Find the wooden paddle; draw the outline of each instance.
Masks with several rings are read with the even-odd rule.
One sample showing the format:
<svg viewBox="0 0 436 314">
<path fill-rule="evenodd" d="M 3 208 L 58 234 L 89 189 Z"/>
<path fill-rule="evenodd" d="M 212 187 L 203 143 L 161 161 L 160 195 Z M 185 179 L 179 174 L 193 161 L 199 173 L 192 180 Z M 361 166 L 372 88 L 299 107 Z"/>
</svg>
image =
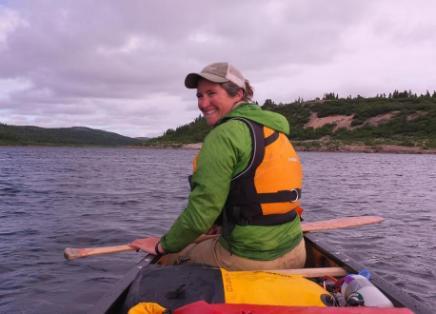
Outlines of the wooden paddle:
<svg viewBox="0 0 436 314">
<path fill-rule="evenodd" d="M 384 220 L 379 216 L 358 216 L 356 217 L 346 217 L 333 219 L 307 223 L 303 222 L 302 227 L 303 232 L 319 232 L 337 229 L 346 228 L 378 223 Z M 126 244 L 125 245 L 89 248 L 66 248 L 64 251 L 64 257 L 69 260 L 90 256 L 107 254 L 123 252 L 137 250 Z M 197 243 L 220 235 L 202 235 L 194 241 Z"/>
</svg>

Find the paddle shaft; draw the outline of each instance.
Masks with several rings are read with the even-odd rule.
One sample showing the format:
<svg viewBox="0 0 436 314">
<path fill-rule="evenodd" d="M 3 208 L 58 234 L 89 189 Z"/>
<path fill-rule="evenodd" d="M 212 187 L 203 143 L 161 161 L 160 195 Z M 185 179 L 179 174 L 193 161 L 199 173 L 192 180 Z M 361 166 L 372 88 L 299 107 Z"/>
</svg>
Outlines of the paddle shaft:
<svg viewBox="0 0 436 314">
<path fill-rule="evenodd" d="M 127 245 L 111 246 L 104 247 L 84 248 L 66 248 L 64 251 L 64 257 L 69 260 L 70 260 L 83 257 L 108 254 L 130 251 L 134 250 L 132 247 L 126 244 Z"/>
<path fill-rule="evenodd" d="M 352 227 L 378 223 L 384 220 L 383 218 L 378 216 L 359 216 L 355 217 L 346 217 L 340 218 L 307 223 L 303 222 L 302 225 L 302 229 L 304 233 L 311 232 L 318 232 L 336 229 Z M 124 245 L 103 247 L 85 248 L 66 248 L 64 251 L 64 257 L 69 260 L 75 259 L 83 257 L 107 254 L 137 250 L 126 244 Z M 197 243 L 220 235 L 202 235 L 194 241 Z"/>
</svg>

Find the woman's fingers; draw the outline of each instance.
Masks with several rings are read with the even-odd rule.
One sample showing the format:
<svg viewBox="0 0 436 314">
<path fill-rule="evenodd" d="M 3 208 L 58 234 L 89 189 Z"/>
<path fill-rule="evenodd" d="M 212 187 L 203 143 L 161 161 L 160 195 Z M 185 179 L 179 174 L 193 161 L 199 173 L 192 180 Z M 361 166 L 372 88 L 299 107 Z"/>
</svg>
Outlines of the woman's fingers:
<svg viewBox="0 0 436 314">
<path fill-rule="evenodd" d="M 159 238 L 155 237 L 147 237 L 149 238 L 137 239 L 132 242 L 128 245 L 135 249 L 139 249 L 151 254 L 155 254 L 155 247 L 159 240 Z"/>
</svg>

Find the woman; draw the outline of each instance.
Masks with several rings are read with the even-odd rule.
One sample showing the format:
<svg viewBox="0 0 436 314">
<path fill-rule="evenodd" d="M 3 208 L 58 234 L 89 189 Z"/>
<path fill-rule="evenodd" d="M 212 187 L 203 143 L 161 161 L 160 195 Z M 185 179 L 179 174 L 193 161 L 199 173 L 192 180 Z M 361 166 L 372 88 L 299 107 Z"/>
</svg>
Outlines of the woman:
<svg viewBox="0 0 436 314">
<path fill-rule="evenodd" d="M 306 256 L 298 212 L 300 202 L 302 175 L 301 163 L 286 135 L 290 132 L 286 118 L 276 113 L 262 110 L 259 106 L 250 102 L 253 95 L 253 90 L 249 83 L 237 69 L 228 63 L 215 63 L 205 67 L 200 73 L 189 73 L 184 81 L 187 88 L 197 89 L 198 106 L 209 125 L 214 127 L 205 139 L 202 147 L 194 163 L 191 191 L 187 208 L 183 211 L 168 232 L 160 238 L 153 237 L 138 239 L 131 243 L 132 247 L 154 254 L 165 255 L 161 259 L 162 263 L 171 264 L 186 261 L 221 267 L 231 270 L 254 270 L 304 267 Z M 219 236 L 198 238 L 204 234 L 216 233 L 219 229 Z"/>
</svg>

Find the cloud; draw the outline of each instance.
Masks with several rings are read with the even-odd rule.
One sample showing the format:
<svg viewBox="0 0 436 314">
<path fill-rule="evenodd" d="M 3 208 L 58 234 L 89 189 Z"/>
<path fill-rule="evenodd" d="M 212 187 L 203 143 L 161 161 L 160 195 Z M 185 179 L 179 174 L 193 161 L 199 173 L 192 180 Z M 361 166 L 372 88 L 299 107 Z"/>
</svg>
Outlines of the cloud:
<svg viewBox="0 0 436 314">
<path fill-rule="evenodd" d="M 265 98 L 286 102 L 302 97 L 308 99 L 333 91 L 345 96 L 358 94 L 369 96 L 395 89 L 412 89 L 422 93 L 435 87 L 435 72 L 431 68 L 436 49 L 436 27 L 432 14 L 436 6 L 432 1 L 419 0 L 414 2 L 387 0 L 352 1 L 340 0 L 326 2 L 320 0 L 276 1 L 202 1 L 188 0 L 181 2 L 165 0 L 157 2 L 134 0 L 128 2 L 71 0 L 55 1 L 17 1 L 0 3 L 0 122 L 12 124 L 33 123 L 43 127 L 79 125 L 104 129 L 131 136 L 154 136 L 188 122 L 198 115 L 194 91 L 183 88 L 183 80 L 186 73 L 199 70 L 207 64 L 216 61 L 231 61 L 254 83 L 256 100 L 263 102 Z"/>
</svg>

